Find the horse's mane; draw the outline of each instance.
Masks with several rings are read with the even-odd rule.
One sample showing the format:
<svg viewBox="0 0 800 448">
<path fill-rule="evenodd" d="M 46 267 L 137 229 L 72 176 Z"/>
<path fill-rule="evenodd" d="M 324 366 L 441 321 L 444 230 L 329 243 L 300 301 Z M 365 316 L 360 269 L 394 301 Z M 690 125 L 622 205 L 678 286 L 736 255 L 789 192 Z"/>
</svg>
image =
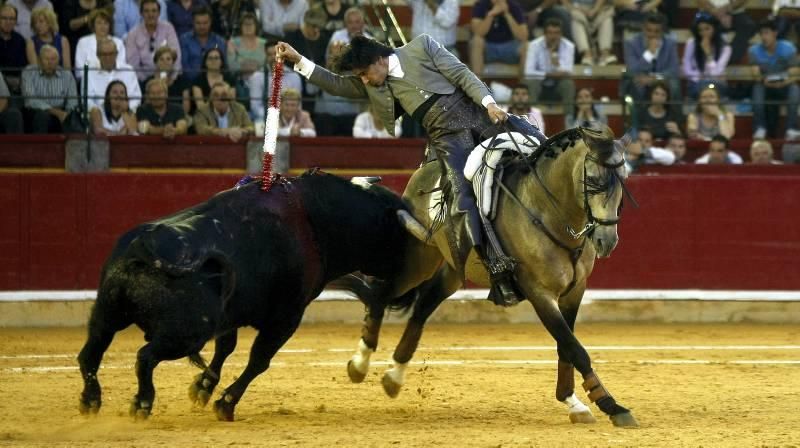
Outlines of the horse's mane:
<svg viewBox="0 0 800 448">
<path fill-rule="evenodd" d="M 615 153 L 614 135 L 613 131 L 607 126 L 600 131 L 589 128 L 579 127 L 564 130 L 552 136 L 538 147 L 533 153 L 525 157 L 520 161 L 530 165 L 536 165 L 543 157 L 551 159 L 555 159 L 562 154 L 575 145 L 578 141 L 583 140 L 599 163 L 604 163 Z"/>
</svg>

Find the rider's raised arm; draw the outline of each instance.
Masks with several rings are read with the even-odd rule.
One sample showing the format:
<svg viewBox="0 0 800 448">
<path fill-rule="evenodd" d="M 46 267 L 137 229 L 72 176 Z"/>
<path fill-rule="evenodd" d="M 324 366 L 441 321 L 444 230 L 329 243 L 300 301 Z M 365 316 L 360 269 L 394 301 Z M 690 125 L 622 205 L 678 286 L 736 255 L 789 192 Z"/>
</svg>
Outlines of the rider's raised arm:
<svg viewBox="0 0 800 448">
<path fill-rule="evenodd" d="M 367 98 L 367 92 L 361 79 L 353 75 L 343 76 L 332 72 L 316 64 L 305 57 L 301 57 L 300 61 L 295 64 L 295 70 L 311 82 L 330 94 L 343 97 L 352 98 Z"/>
</svg>

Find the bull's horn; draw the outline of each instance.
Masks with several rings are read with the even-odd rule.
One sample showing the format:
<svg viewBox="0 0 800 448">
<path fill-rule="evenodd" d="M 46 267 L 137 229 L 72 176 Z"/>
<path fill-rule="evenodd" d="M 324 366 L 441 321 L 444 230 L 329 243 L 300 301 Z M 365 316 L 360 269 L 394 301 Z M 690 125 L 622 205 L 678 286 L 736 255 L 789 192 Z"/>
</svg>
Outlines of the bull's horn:
<svg viewBox="0 0 800 448">
<path fill-rule="evenodd" d="M 399 220 L 403 225 L 407 231 L 420 241 L 430 244 L 430 232 L 417 220 L 409 213 L 405 210 L 397 210 L 397 215 Z"/>
</svg>

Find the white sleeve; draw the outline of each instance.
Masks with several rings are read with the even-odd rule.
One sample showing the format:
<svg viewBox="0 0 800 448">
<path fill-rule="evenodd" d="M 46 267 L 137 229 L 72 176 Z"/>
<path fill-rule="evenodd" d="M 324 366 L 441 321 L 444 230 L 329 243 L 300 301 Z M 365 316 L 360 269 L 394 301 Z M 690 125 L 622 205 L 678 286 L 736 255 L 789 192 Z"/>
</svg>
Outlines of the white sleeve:
<svg viewBox="0 0 800 448">
<path fill-rule="evenodd" d="M 675 155 L 672 151 L 661 148 L 652 147 L 649 149 L 651 158 L 653 159 L 656 164 L 666 165 L 670 165 L 674 163 L 675 159 Z"/>
<path fill-rule="evenodd" d="M 316 65 L 311 61 L 305 57 L 301 57 L 301 60 L 295 65 L 294 70 L 303 76 L 308 79 L 311 75 Z"/>
<path fill-rule="evenodd" d="M 368 122 L 371 118 L 367 112 L 364 112 L 359 114 L 356 118 L 354 122 L 353 129 L 353 137 L 358 138 L 371 138 L 373 137 L 372 133 L 368 130 Z"/>
</svg>

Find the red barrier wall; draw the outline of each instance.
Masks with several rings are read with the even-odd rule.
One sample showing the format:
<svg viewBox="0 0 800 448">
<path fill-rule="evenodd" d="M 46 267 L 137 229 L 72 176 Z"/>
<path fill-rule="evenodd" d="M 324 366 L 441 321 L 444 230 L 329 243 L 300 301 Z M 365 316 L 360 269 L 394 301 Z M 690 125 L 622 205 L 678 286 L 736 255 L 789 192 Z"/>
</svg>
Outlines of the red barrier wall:
<svg viewBox="0 0 800 448">
<path fill-rule="evenodd" d="M 590 284 L 597 288 L 800 289 L 796 265 L 800 255 L 800 228 L 797 224 L 800 207 L 800 176 L 777 176 L 766 174 L 715 175 L 707 174 L 671 174 L 652 176 L 635 176 L 629 180 L 629 186 L 641 205 L 638 210 L 626 205 L 620 227 L 620 244 L 610 259 L 598 260 Z M 238 176 L 213 175 L 67 174 L 0 174 L 0 210 L 4 211 L 0 224 L 0 290 L 58 289 L 91 289 L 96 287 L 101 266 L 119 235 L 138 223 L 165 215 L 206 199 L 215 192 L 233 186 Z M 383 182 L 399 191 L 407 180 L 407 175 L 386 175 Z"/>
</svg>

